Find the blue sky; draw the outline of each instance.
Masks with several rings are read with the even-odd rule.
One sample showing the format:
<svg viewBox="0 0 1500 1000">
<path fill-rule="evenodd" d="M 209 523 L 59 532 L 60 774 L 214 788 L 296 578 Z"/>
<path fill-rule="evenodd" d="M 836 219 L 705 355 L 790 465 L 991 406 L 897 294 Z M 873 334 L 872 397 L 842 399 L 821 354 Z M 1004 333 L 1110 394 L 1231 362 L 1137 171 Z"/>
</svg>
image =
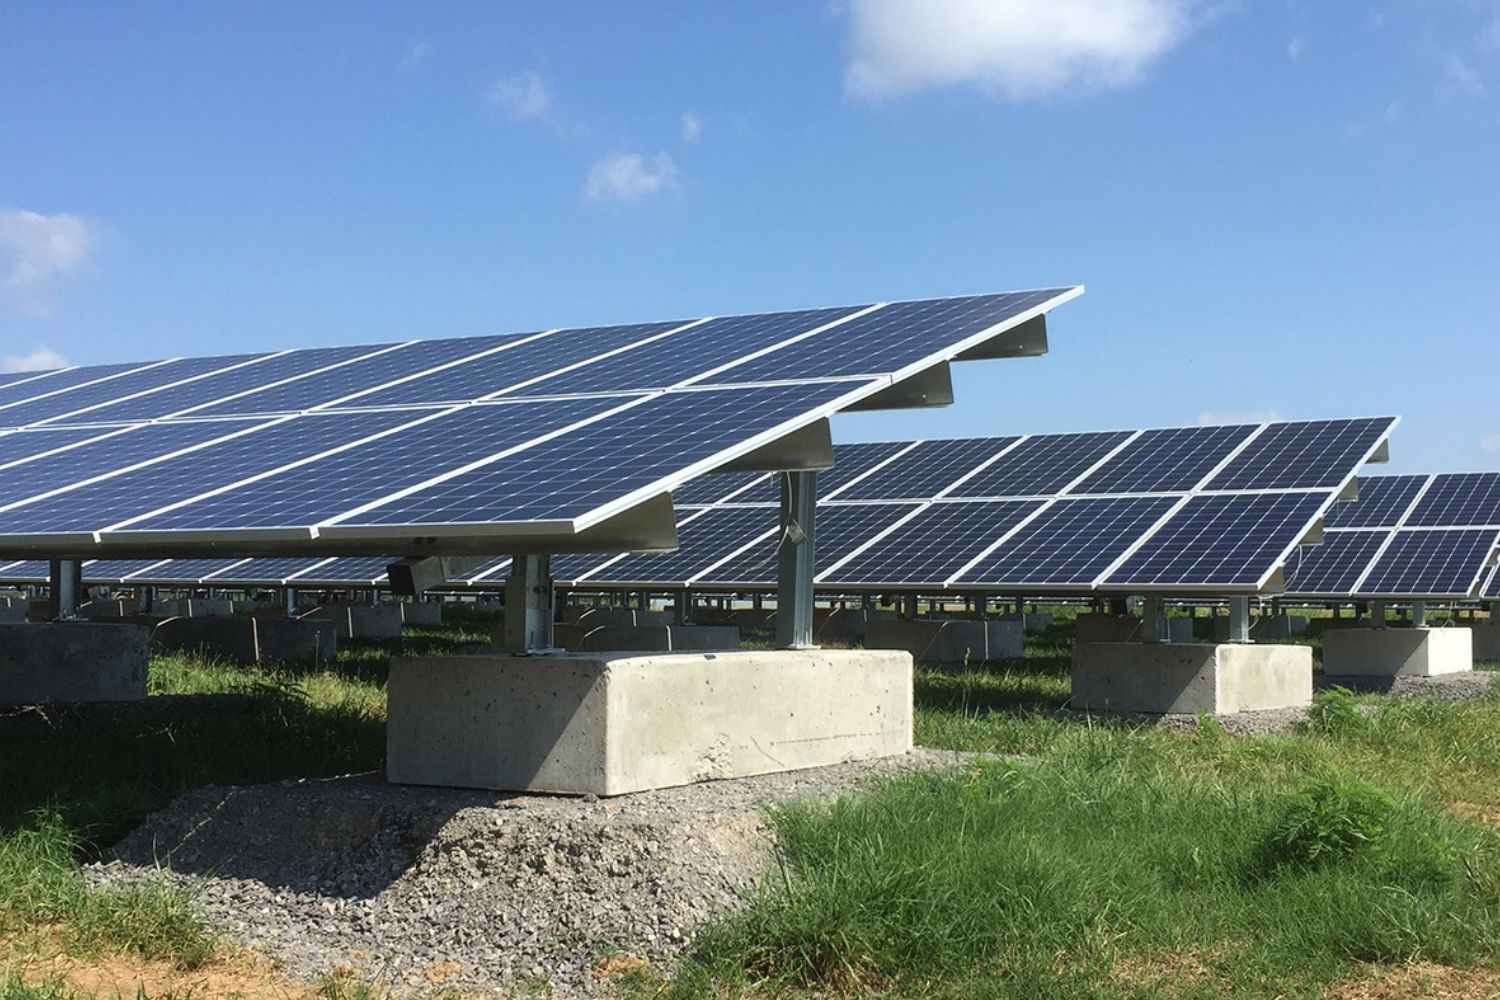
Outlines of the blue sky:
<svg viewBox="0 0 1500 1000">
<path fill-rule="evenodd" d="M 249 4 L 10 2 L 0 11 L 0 364 L 13 367 L 57 356 L 82 363 L 623 322 L 1084 282 L 1089 294 L 1055 313 L 1048 358 L 960 366 L 955 407 L 841 418 L 835 432 L 844 440 L 1181 424 L 1253 416 L 1404 415 L 1389 471 L 1500 469 L 1500 4 L 1492 0 L 1393 0 L 1377 4 L 1187 0 L 845 0 L 839 3 Z"/>
</svg>

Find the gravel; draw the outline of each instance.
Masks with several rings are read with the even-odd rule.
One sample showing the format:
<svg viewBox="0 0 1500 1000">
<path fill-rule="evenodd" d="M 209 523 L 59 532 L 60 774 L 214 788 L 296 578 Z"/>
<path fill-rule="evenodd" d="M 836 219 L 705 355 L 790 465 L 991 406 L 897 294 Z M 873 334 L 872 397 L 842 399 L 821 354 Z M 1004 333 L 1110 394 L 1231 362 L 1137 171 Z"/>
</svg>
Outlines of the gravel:
<svg viewBox="0 0 1500 1000">
<path fill-rule="evenodd" d="M 688 786 L 614 798 L 535 796 L 388 785 L 378 774 L 235 788 L 207 787 L 185 793 L 117 845 L 110 860 L 88 870 L 93 884 L 117 886 L 156 876 L 183 881 L 193 890 L 207 919 L 233 943 L 268 954 L 293 976 L 309 980 L 342 969 L 401 988 L 458 987 L 508 992 L 545 981 L 558 996 L 592 996 L 609 985 L 595 970 L 602 956 L 625 955 L 666 968 L 706 920 L 742 900 L 771 862 L 771 837 L 761 815 L 764 802 L 833 797 L 883 773 L 961 762 L 967 755 L 923 749 L 899 758 Z"/>
</svg>

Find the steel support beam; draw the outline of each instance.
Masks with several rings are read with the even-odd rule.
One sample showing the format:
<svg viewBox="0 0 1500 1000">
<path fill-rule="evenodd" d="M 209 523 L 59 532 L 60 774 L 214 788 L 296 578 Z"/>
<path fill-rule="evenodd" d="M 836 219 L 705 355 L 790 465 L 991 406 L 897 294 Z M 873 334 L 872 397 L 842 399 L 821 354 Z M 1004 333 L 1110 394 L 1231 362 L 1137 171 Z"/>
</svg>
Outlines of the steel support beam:
<svg viewBox="0 0 1500 1000">
<path fill-rule="evenodd" d="M 1412 626 L 1417 628 L 1426 627 L 1427 602 L 1423 601 L 1414 601 L 1411 606 L 1411 610 Z"/>
<path fill-rule="evenodd" d="M 1232 643 L 1250 643 L 1250 598 L 1246 596 L 1237 596 L 1229 598 L 1230 623 L 1228 640 Z"/>
<path fill-rule="evenodd" d="M 1142 610 L 1142 641 L 1157 643 L 1166 642 L 1169 637 L 1166 621 L 1165 603 L 1160 595 L 1148 595 L 1143 599 Z"/>
<path fill-rule="evenodd" d="M 51 560 L 49 577 L 50 583 L 50 610 L 52 620 L 66 620 L 76 618 L 82 590 L 81 563 L 76 560 Z"/>
<path fill-rule="evenodd" d="M 776 646 L 785 649 L 813 649 L 813 621 L 815 560 L 816 471 L 797 471 L 782 473 L 780 519 L 781 532 L 778 555 Z"/>
<path fill-rule="evenodd" d="M 1371 601 L 1369 605 L 1371 622 L 1372 627 L 1382 629 L 1387 627 L 1387 606 L 1385 601 Z"/>
<path fill-rule="evenodd" d="M 513 558 L 506 583 L 503 632 L 505 652 L 518 655 L 550 652 L 554 649 L 553 628 L 553 584 L 550 574 L 550 557 L 543 555 L 518 555 Z"/>
</svg>

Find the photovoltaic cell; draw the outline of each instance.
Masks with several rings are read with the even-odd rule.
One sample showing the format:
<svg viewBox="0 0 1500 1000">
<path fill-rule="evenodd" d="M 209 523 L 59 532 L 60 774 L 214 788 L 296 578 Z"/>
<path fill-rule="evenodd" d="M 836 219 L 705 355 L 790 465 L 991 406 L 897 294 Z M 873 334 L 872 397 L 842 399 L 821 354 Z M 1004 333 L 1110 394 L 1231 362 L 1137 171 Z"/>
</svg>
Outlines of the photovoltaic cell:
<svg viewBox="0 0 1500 1000">
<path fill-rule="evenodd" d="M 908 446 L 903 442 L 873 442 L 834 445 L 835 463 L 834 468 L 818 471 L 817 494 L 820 499 L 834 497 L 849 499 L 854 495 L 847 491 L 839 492 L 848 483 Z M 673 495 L 700 497 L 707 495 L 733 503 L 763 503 L 780 504 L 781 475 L 750 474 L 742 477 L 726 476 L 705 476 L 686 485 L 685 492 Z M 753 488 L 729 496 L 731 490 L 754 481 Z M 703 492 L 692 490 L 695 485 L 711 480 L 702 487 Z M 692 502 L 678 498 L 679 505 Z M 724 488 L 732 479 L 733 487 Z M 894 499 L 888 496 L 875 499 Z"/>
<path fill-rule="evenodd" d="M 932 354 L 934 343 L 955 343 L 1006 322 L 1069 291 L 1061 288 L 1036 291 L 891 303 L 871 313 L 729 369 L 711 379 L 713 384 L 755 382 L 792 378 L 821 378 L 897 371 Z"/>
<path fill-rule="evenodd" d="M 1429 477 L 1424 475 L 1385 476 L 1361 477 L 1358 481 L 1359 495 L 1356 500 L 1335 503 L 1324 518 L 1325 526 L 1331 529 L 1393 527 L 1398 524 Z"/>
<path fill-rule="evenodd" d="M 4 513 L 5 530 L 14 533 L 65 531 L 71 529 L 97 530 L 311 456 L 413 420 L 421 415 L 410 411 L 378 413 L 330 414 L 284 422 L 186 454 L 20 506 Z"/>
<path fill-rule="evenodd" d="M 1107 586 L 1255 586 L 1277 564 L 1283 552 L 1296 544 L 1328 498 L 1324 493 L 1195 496 L 1103 583 Z"/>
<path fill-rule="evenodd" d="M 698 571 L 749 543 L 758 535 L 777 528 L 779 523 L 779 507 L 732 507 L 716 509 L 679 524 L 679 549 L 670 553 L 642 553 L 629 556 L 587 576 L 585 582 L 634 582 L 685 583 Z M 596 567 L 605 559 L 592 555 L 589 566 Z"/>
<path fill-rule="evenodd" d="M 953 497 L 994 498 L 1056 494 L 1127 439 L 1131 433 L 1122 431 L 1073 434 L 1045 435 L 1029 438 L 953 490 L 949 495 Z"/>
<path fill-rule="evenodd" d="M 543 403 L 489 404 L 464 407 L 417 425 L 126 526 L 127 531 L 212 530 L 311 525 L 424 482 L 444 472 L 481 460 L 622 404 L 619 397 L 578 399 L 565 406 Z M 316 448 L 301 448 L 294 439 L 267 451 L 279 466 L 420 418 L 419 410 L 345 413 L 332 411 L 318 416 L 312 426 L 327 430 Z M 231 482 L 264 470 L 264 466 L 243 468 L 241 456 L 218 452 L 228 458 L 222 464 Z M 308 418 L 284 426 L 292 439 L 307 432 Z M 208 478 L 199 472 L 195 479 L 210 484 L 194 492 L 201 493 L 227 482 Z M 136 512 L 145 513 L 175 501 L 170 499 Z M 192 467 L 183 469 L 189 483 L 196 477 Z"/>
<path fill-rule="evenodd" d="M 1362 420 L 1314 421 L 1273 424 L 1257 437 L 1220 473 L 1205 488 L 1211 490 L 1278 490 L 1336 487 L 1391 428 L 1390 418 L 1371 418 Z"/>
<path fill-rule="evenodd" d="M 761 479 L 768 479 L 769 490 L 775 493 L 773 500 L 780 494 L 777 476 L 755 472 L 750 473 L 733 473 L 711 474 L 696 478 L 680 486 L 673 491 L 674 502 L 679 510 L 693 506 L 710 504 L 724 499 L 744 487 Z M 764 501 L 764 495 L 755 498 Z"/>
<path fill-rule="evenodd" d="M 1298 595 L 1340 595 L 1349 594 L 1391 532 L 1381 530 L 1326 531 L 1323 543 L 1299 547 L 1287 563 L 1285 593 Z"/>
<path fill-rule="evenodd" d="M 816 521 L 815 556 L 819 568 L 830 566 L 868 539 L 915 509 L 917 504 L 833 504 L 819 508 Z M 776 581 L 779 534 L 703 574 L 700 582 L 732 584 L 768 584 Z M 772 527 L 779 524 L 779 512 L 772 511 Z"/>
<path fill-rule="evenodd" d="M 1257 424 L 1159 429 L 1145 431 L 1072 491 L 1081 494 L 1177 492 L 1192 490 L 1199 483 L 1256 429 Z"/>
<path fill-rule="evenodd" d="M 48 580 L 50 576 L 50 565 L 45 561 L 32 560 L 19 562 L 5 566 L 3 572 L 0 572 L 0 580 L 11 583 L 28 583 Z"/>
<path fill-rule="evenodd" d="M 88 429 L 27 430 L 0 433 L 0 466 L 33 458 L 38 455 L 105 435 L 110 432 L 106 429 L 92 428 Z"/>
<path fill-rule="evenodd" d="M 1486 600 L 1500 600 L 1500 567 L 1491 571 L 1488 581 L 1483 590 L 1483 595 Z"/>
<path fill-rule="evenodd" d="M 256 355 L 241 355 L 228 357 L 179 359 L 125 374 L 91 385 L 86 385 L 33 401 L 16 403 L 0 410 L 0 424 L 16 426 L 60 418 L 94 419 L 89 407 L 160 387 L 169 383 L 194 377 L 249 360 Z"/>
<path fill-rule="evenodd" d="M 289 577 L 287 583 L 308 586 L 335 586 L 344 584 L 369 585 L 386 580 L 386 568 L 391 561 L 389 557 L 347 557 L 325 565 L 314 563 Z"/>
<path fill-rule="evenodd" d="M 858 311 L 859 307 L 837 308 L 714 318 L 695 327 L 629 351 L 547 379 L 518 391 L 519 396 L 619 391 L 643 388 L 667 388 L 712 369 Z"/>
<path fill-rule="evenodd" d="M 840 500 L 930 499 L 1014 442 L 1014 437 L 924 441 L 838 495 Z M 820 496 L 827 493 L 820 488 Z"/>
<path fill-rule="evenodd" d="M 1439 596 L 1463 597 L 1471 593 L 1478 584 L 1499 536 L 1495 530 L 1427 530 L 1423 531 L 1398 531 L 1391 545 L 1375 564 L 1360 588 L 1360 595 Z"/>
<path fill-rule="evenodd" d="M 221 573 L 242 560 L 218 558 L 203 558 L 201 559 L 174 559 L 158 569 L 152 570 L 149 574 L 152 581 L 167 584 L 194 585 L 215 573 Z"/>
<path fill-rule="evenodd" d="M 958 582 L 965 584 L 1060 585 L 1087 585 L 1099 576 L 1177 502 L 1170 498 L 1142 498 L 1064 500 L 1057 502 L 966 573 Z"/>
<path fill-rule="evenodd" d="M 823 582 L 855 584 L 942 584 L 990 544 L 1042 506 L 1042 501 L 936 502 L 829 574 Z"/>
<path fill-rule="evenodd" d="M 82 579 L 85 584 L 107 584 L 120 583 L 131 574 L 141 572 L 158 564 L 162 560 L 144 559 L 132 560 L 92 560 L 82 564 Z"/>
<path fill-rule="evenodd" d="M 808 413 L 835 402 L 854 388 L 847 382 L 770 386 L 667 394 L 443 483 L 390 502 L 351 519 L 338 521 L 341 526 L 403 524 L 491 523 L 515 520 L 546 520 L 577 517 L 605 503 L 650 486 L 733 445 L 785 424 L 788 413 Z M 619 461 L 622 442 L 629 442 L 629 463 Z"/>
<path fill-rule="evenodd" d="M 360 397 L 353 405 L 378 406 L 467 401 L 481 398 L 530 379 L 634 343 L 682 324 L 679 321 L 559 331 L 462 364 Z"/>
<path fill-rule="evenodd" d="M 0 386 L 0 427 L 14 426 L 11 415 L 14 408 L 24 401 L 38 399 L 93 382 L 114 377 L 145 367 L 140 363 L 124 363 L 59 370 L 34 380 L 21 381 Z"/>
<path fill-rule="evenodd" d="M 1439 474 L 1407 520 L 1406 526 L 1500 527 L 1500 473 Z"/>
</svg>

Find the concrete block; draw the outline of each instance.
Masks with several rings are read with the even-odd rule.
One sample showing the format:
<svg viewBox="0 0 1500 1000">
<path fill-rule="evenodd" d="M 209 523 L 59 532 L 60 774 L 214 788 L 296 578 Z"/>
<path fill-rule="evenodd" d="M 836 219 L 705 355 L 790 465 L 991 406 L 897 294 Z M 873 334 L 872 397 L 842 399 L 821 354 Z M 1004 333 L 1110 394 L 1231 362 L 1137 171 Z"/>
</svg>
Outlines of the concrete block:
<svg viewBox="0 0 1500 1000">
<path fill-rule="evenodd" d="M 338 624 L 328 620 L 264 617 L 234 618 L 171 618 L 159 624 L 152 633 L 152 644 L 157 649 L 169 652 L 198 653 L 243 664 L 286 662 L 328 662 L 336 657 Z"/>
<path fill-rule="evenodd" d="M 196 598 L 176 598 L 156 602 L 151 613 L 161 617 L 185 617 L 189 618 L 212 617 L 231 617 L 234 613 L 234 603 L 228 600 Z"/>
<path fill-rule="evenodd" d="M 421 626 L 436 626 L 442 624 L 442 604 L 438 602 L 423 601 L 419 602 L 400 602 L 394 605 L 401 613 L 403 624 Z"/>
<path fill-rule="evenodd" d="M 867 625 L 865 613 L 861 609 L 845 608 L 815 609 L 814 620 L 814 641 L 818 643 L 856 645 L 863 643 L 866 635 Z"/>
<path fill-rule="evenodd" d="M 1288 638 L 1308 633 L 1307 619 L 1301 616 L 1279 615 L 1253 618 L 1251 622 L 1250 635 L 1253 640 L 1271 640 Z M 1219 641 L 1229 640 L 1230 621 L 1228 617 L 1222 615 L 1214 617 L 1215 638 Z"/>
<path fill-rule="evenodd" d="M 1245 711 L 1306 706 L 1312 702 L 1312 659 L 1310 647 L 1286 645 L 1141 643 L 1139 642 L 1075 644 L 1072 668 L 1072 707 L 1099 713 L 1195 713 L 1228 714 Z"/>
<path fill-rule="evenodd" d="M 0 704 L 12 705 L 130 701 L 146 698 L 149 628 L 137 625 L 67 622 L 0 625 Z"/>
<path fill-rule="evenodd" d="M 616 608 L 589 608 L 580 613 L 573 623 L 586 628 L 611 627 L 633 627 L 647 625 L 671 625 L 674 617 L 669 613 Z"/>
<path fill-rule="evenodd" d="M 27 603 L 12 601 L 0 602 L 0 623 L 11 624 L 26 622 Z"/>
<path fill-rule="evenodd" d="M 399 608 L 393 605 L 326 605 L 315 609 L 303 615 L 302 619 L 326 620 L 334 622 L 338 627 L 338 638 L 342 640 L 362 640 L 396 638 L 400 636 L 402 627 L 402 614 Z"/>
<path fill-rule="evenodd" d="M 1327 633 L 1323 636 L 1323 671 L 1329 677 L 1349 676 L 1354 677 L 1431 676 L 1470 671 L 1474 661 L 1473 633 L 1469 628 L 1342 629 Z"/>
<path fill-rule="evenodd" d="M 1034 635 L 1045 632 L 1053 625 L 1053 616 L 1049 613 L 1036 612 L 1023 614 L 1009 613 L 998 616 L 996 620 L 1010 622 L 1021 622 L 1026 634 Z"/>
<path fill-rule="evenodd" d="M 575 652 L 655 652 L 725 650 L 739 650 L 739 630 L 731 626 L 672 626 L 662 625 L 585 627 L 581 625 L 554 625 L 554 640 L 559 647 Z M 492 640 L 497 646 L 503 643 L 503 626 L 494 630 Z"/>
<path fill-rule="evenodd" d="M 1084 613 L 1075 617 L 1075 645 L 1101 643 L 1138 642 L 1142 640 L 1141 618 L 1130 615 L 1119 616 L 1097 613 Z"/>
<path fill-rule="evenodd" d="M 1471 627 L 1473 639 L 1473 658 L 1479 661 L 1500 662 L 1500 624 L 1476 624 Z"/>
<path fill-rule="evenodd" d="M 283 615 L 285 611 L 285 605 L 278 602 L 255 600 L 237 600 L 232 602 L 232 609 L 234 614 L 243 616 L 260 615 L 269 612 L 275 612 Z"/>
<path fill-rule="evenodd" d="M 920 620 L 870 621 L 866 624 L 865 648 L 905 650 L 918 664 L 938 666 L 975 666 L 989 660 L 1020 658 L 1024 653 L 1024 633 L 1020 623 L 994 620 L 974 621 L 918 619 Z"/>
<path fill-rule="evenodd" d="M 522 791 L 613 795 L 709 780 L 783 771 L 906 753 L 912 747 L 912 662 L 904 653 L 842 650 L 650 655 L 618 654 L 397 658 L 390 671 L 387 775 L 391 782 Z"/>
<path fill-rule="evenodd" d="M 735 609 L 728 614 L 730 623 L 742 629 L 752 629 L 762 630 L 774 627 L 774 611 L 749 609 Z"/>
<path fill-rule="evenodd" d="M 134 597 L 124 599 L 96 599 L 78 606 L 78 616 L 89 620 L 122 618 L 140 614 L 139 603 Z"/>
</svg>

